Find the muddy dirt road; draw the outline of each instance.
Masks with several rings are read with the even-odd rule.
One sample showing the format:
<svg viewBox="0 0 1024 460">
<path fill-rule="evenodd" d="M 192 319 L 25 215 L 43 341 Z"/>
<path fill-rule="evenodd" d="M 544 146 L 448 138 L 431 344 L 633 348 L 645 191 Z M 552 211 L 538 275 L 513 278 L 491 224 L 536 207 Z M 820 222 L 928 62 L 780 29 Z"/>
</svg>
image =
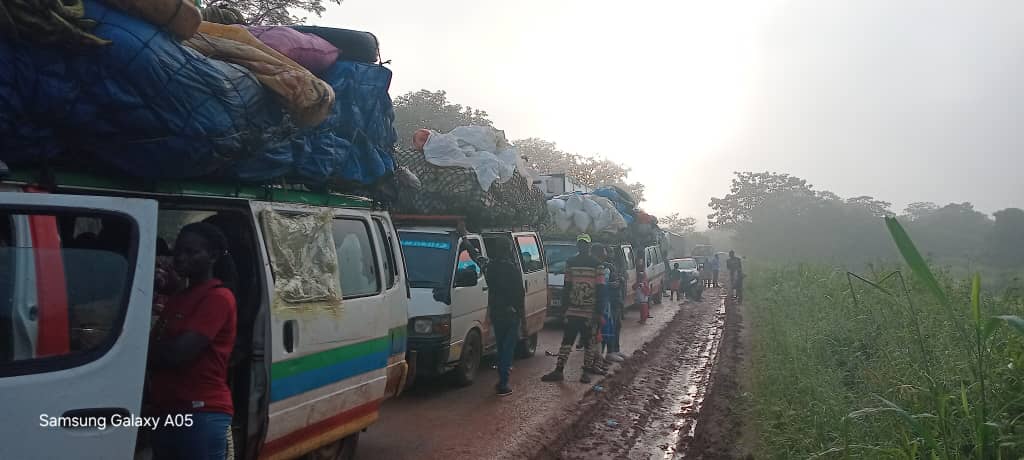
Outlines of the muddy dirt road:
<svg viewBox="0 0 1024 460">
<path fill-rule="evenodd" d="M 543 458 L 578 459 L 606 458 L 611 459 L 666 459 L 685 458 L 691 444 L 719 350 L 726 317 L 722 293 L 716 289 L 705 293 L 705 302 L 683 309 L 669 326 L 667 331 L 648 345 L 648 354 L 609 380 L 607 393 L 592 398 L 592 407 L 580 416 L 563 438 L 558 453 Z"/>
<path fill-rule="evenodd" d="M 540 377 L 553 368 L 555 357 L 546 356 L 545 351 L 557 352 L 562 330 L 552 326 L 542 332 L 536 357 L 515 361 L 512 377 L 515 394 L 500 399 L 494 395 L 495 372 L 488 363 L 473 386 L 458 389 L 442 381 L 422 382 L 404 395 L 383 405 L 380 421 L 360 437 L 359 459 L 428 459 L 615 458 L 662 458 L 680 444 L 678 440 L 692 435 L 692 429 L 719 341 L 724 314 L 719 290 L 709 290 L 703 302 L 672 303 L 666 298 L 661 306 L 652 307 L 653 318 L 644 326 L 637 325 L 638 311 L 628 310 L 622 335 L 622 350 L 631 359 L 613 367 L 613 374 L 589 385 L 578 383 L 583 352 L 574 351 L 567 366 L 565 382 L 558 384 L 541 383 Z"/>
</svg>

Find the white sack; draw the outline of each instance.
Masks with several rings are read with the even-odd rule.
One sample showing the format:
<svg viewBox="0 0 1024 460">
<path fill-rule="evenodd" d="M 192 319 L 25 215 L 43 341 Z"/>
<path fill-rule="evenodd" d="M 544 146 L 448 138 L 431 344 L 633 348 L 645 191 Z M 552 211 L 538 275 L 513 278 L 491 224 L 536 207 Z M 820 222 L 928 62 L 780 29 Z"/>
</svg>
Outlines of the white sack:
<svg viewBox="0 0 1024 460">
<path fill-rule="evenodd" d="M 473 169 L 483 190 L 487 191 L 494 182 L 503 183 L 511 179 L 516 169 L 519 156 L 515 148 L 508 143 L 503 133 L 491 127 L 477 126 L 461 126 L 448 133 L 431 132 L 424 146 L 424 157 L 429 163 L 443 167 L 460 167 Z"/>
</svg>

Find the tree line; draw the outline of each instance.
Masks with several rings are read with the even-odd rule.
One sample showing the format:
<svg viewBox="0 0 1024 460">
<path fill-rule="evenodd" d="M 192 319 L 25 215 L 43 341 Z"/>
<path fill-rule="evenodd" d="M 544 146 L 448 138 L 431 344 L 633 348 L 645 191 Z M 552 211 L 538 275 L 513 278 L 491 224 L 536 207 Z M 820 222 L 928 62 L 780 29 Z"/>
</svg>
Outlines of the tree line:
<svg viewBox="0 0 1024 460">
<path fill-rule="evenodd" d="M 868 196 L 843 198 L 832 192 L 816 189 L 804 179 L 785 174 L 769 172 L 736 172 L 728 194 L 710 201 L 709 229 L 731 232 L 733 244 L 746 255 L 767 262 L 813 261 L 855 266 L 890 260 L 895 256 L 894 247 L 883 224 L 883 216 L 897 216 L 920 249 L 934 264 L 951 268 L 954 272 L 979 271 L 998 272 L 1005 277 L 1017 276 L 1024 267 L 1024 209 L 1007 208 L 995 212 L 990 216 L 977 210 L 968 202 L 940 205 L 929 202 L 912 203 L 899 213 L 893 211 L 891 203 Z"/>
</svg>

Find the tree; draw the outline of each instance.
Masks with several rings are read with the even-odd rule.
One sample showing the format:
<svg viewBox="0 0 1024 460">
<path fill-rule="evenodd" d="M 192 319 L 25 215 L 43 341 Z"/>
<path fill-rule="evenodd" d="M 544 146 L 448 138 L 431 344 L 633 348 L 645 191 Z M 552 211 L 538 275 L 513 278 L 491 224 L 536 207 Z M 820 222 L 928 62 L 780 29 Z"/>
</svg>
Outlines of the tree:
<svg viewBox="0 0 1024 460">
<path fill-rule="evenodd" d="M 988 248 L 989 260 L 996 265 L 1007 267 L 1024 267 L 1024 210 L 1017 208 L 1008 208 L 993 213 L 995 221 L 987 242 Z"/>
<path fill-rule="evenodd" d="M 712 198 L 709 206 L 714 212 L 708 216 L 709 228 L 731 227 L 750 221 L 752 211 L 765 201 L 771 194 L 789 191 L 798 191 L 813 196 L 812 185 L 807 184 L 806 180 L 785 174 L 770 172 L 736 172 L 729 193 L 724 198 Z"/>
<path fill-rule="evenodd" d="M 439 132 L 447 132 L 459 126 L 471 125 L 494 126 L 487 112 L 467 106 L 452 103 L 448 100 L 446 91 L 431 91 L 423 89 L 415 92 L 410 92 L 394 99 L 395 120 L 394 124 L 400 144 L 411 146 L 413 133 L 420 128 L 432 129 Z"/>
<path fill-rule="evenodd" d="M 939 208 L 934 202 L 915 202 L 907 205 L 907 206 L 904 210 L 904 218 L 909 221 L 916 221 L 937 211 Z"/>
<path fill-rule="evenodd" d="M 878 200 L 869 196 L 858 196 L 846 200 L 846 203 L 850 205 L 859 207 L 867 211 L 872 215 L 880 218 L 894 215 L 890 208 L 893 205 L 889 202 Z"/>
<path fill-rule="evenodd" d="M 660 228 L 679 234 L 691 234 L 695 233 L 697 220 L 693 217 L 680 217 L 679 213 L 677 212 L 666 216 L 658 217 L 658 223 Z"/>
<path fill-rule="evenodd" d="M 319 17 L 326 11 L 326 2 L 322 0 L 226 0 L 213 3 L 209 6 L 237 9 L 244 17 L 248 24 L 259 25 L 291 25 L 304 23 L 307 18 L 294 16 L 289 12 L 298 10 L 312 13 Z M 329 3 L 340 5 L 343 0 L 328 0 Z"/>
<path fill-rule="evenodd" d="M 782 263 L 788 262 L 809 261 L 857 265 L 892 255 L 892 245 L 885 232 L 885 227 L 874 210 L 860 202 L 870 200 L 850 200 L 823 198 L 818 194 L 799 189 L 768 194 L 766 199 L 751 211 L 749 220 L 736 226 L 736 244 L 742 253 L 760 260 Z"/>
<path fill-rule="evenodd" d="M 991 219 L 983 213 L 976 211 L 970 202 L 951 203 L 908 222 L 906 227 L 919 249 L 930 257 L 940 259 L 960 259 L 969 258 L 976 259 L 985 253 L 985 240 L 991 230 L 993 223 Z"/>
</svg>

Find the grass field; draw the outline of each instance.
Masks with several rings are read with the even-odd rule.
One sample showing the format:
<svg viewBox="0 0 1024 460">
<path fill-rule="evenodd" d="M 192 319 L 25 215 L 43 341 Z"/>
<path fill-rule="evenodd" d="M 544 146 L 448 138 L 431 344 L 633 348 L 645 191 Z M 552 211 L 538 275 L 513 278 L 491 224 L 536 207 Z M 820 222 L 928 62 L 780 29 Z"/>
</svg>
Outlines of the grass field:
<svg viewBox="0 0 1024 460">
<path fill-rule="evenodd" d="M 1024 320 L 1024 302 L 1019 292 L 1011 289 L 996 292 L 981 290 L 974 279 L 958 280 L 943 272 L 933 273 L 902 244 L 906 264 L 859 274 L 869 282 L 850 277 L 842 269 L 809 265 L 752 269 L 747 287 L 749 323 L 753 331 L 749 400 L 761 458 L 1022 458 L 1024 454 Z M 890 273 L 899 268 L 904 280 Z"/>
</svg>

